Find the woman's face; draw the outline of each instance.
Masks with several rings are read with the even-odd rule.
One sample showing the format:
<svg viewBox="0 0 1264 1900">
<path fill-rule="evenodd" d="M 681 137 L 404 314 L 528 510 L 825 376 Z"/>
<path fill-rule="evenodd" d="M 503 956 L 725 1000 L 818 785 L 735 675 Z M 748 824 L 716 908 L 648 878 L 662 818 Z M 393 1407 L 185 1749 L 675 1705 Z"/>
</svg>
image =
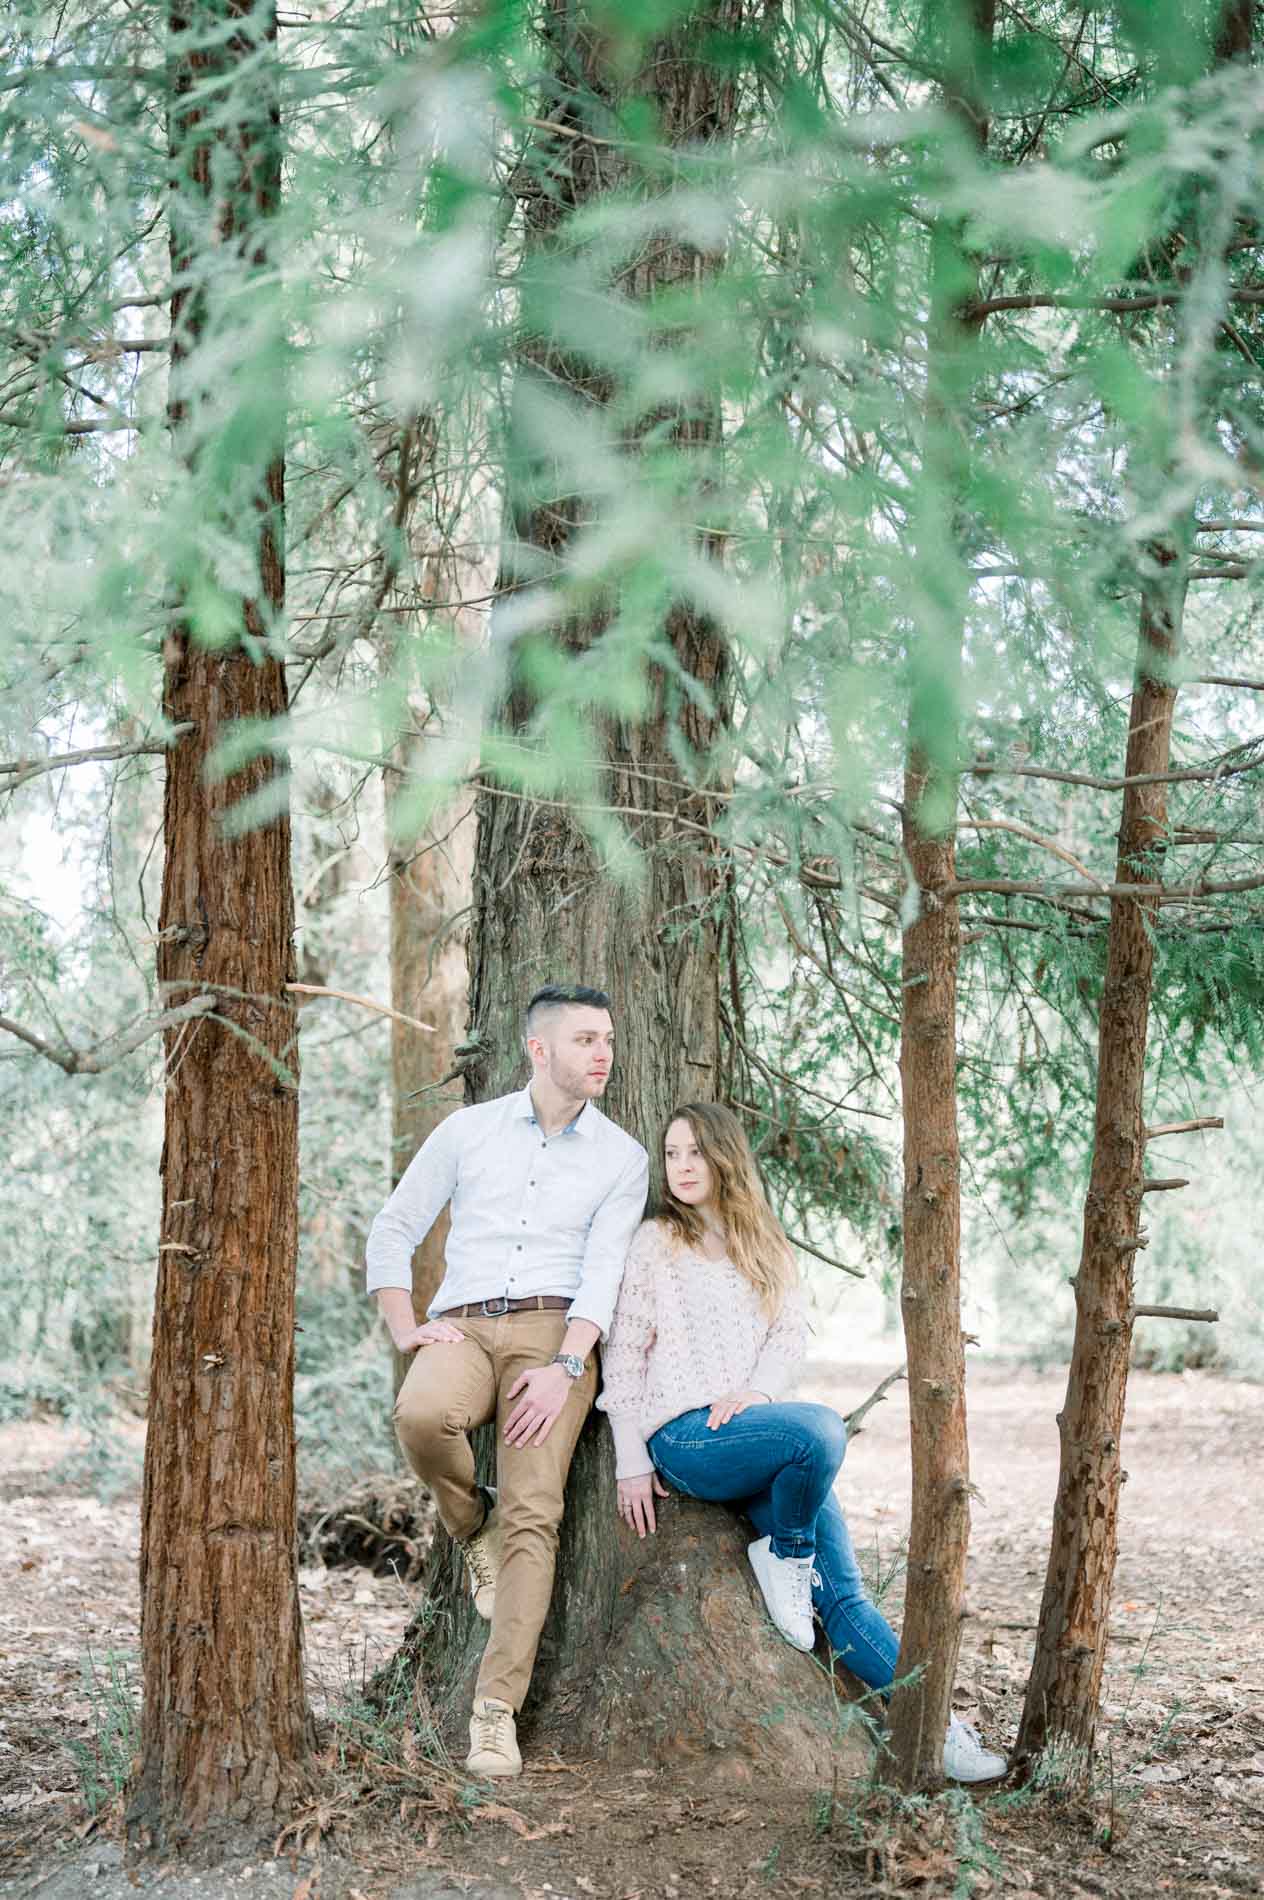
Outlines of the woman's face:
<svg viewBox="0 0 1264 1900">
<path fill-rule="evenodd" d="M 670 1192 L 680 1203 L 701 1210 L 711 1202 L 714 1184 L 713 1173 L 700 1148 L 693 1128 L 686 1119 L 679 1118 L 670 1125 L 665 1136 L 664 1156 L 666 1180 Z"/>
</svg>

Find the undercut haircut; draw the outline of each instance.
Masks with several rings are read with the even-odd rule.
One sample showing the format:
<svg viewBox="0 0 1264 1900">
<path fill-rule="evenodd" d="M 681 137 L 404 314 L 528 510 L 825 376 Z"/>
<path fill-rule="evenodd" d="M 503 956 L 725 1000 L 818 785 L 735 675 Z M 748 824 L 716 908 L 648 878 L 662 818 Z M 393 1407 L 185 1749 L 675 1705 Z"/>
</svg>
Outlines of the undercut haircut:
<svg viewBox="0 0 1264 1900">
<path fill-rule="evenodd" d="M 541 1023 L 557 1011 L 570 1007 L 582 1007 L 611 1010 L 611 1000 L 607 993 L 599 989 L 579 984 L 571 985 L 553 983 L 544 985 L 535 992 L 527 1006 L 524 1022 L 524 1038 L 538 1033 Z"/>
</svg>

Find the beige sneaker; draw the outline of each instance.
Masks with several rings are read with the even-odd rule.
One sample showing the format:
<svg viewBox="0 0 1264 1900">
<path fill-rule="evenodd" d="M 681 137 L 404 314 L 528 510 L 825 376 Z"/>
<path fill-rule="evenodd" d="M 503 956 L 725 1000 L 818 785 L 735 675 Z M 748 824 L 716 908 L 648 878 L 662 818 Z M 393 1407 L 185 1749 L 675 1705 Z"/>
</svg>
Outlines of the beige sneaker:
<svg viewBox="0 0 1264 1900">
<path fill-rule="evenodd" d="M 501 1534 L 495 1505 L 491 1504 L 482 1526 L 471 1538 L 460 1546 L 466 1562 L 474 1605 L 479 1616 L 490 1621 L 493 1614 L 501 1554 Z"/>
<path fill-rule="evenodd" d="M 522 1760 L 517 1742 L 514 1710 L 507 1703 L 490 1698 L 475 1701 L 469 1727 L 471 1747 L 465 1765 L 472 1774 L 485 1777 L 513 1777 L 522 1773 Z"/>
</svg>

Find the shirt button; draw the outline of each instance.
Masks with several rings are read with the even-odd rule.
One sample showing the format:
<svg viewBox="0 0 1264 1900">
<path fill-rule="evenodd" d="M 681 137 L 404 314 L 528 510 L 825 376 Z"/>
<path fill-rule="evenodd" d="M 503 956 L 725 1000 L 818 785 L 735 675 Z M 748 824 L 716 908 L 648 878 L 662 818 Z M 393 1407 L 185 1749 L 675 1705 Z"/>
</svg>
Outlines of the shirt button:
<svg viewBox="0 0 1264 1900">
<path fill-rule="evenodd" d="M 522 1251 L 522 1243 L 518 1243 L 516 1247 L 516 1251 Z"/>
</svg>

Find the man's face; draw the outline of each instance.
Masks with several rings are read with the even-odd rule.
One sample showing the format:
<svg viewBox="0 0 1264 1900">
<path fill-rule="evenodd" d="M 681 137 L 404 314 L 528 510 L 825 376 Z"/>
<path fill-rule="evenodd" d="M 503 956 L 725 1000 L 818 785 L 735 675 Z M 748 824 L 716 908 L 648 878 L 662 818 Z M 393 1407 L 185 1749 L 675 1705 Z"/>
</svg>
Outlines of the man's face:
<svg viewBox="0 0 1264 1900">
<path fill-rule="evenodd" d="M 597 1099 L 604 1093 L 612 1069 L 614 1052 L 614 1029 L 608 1010 L 573 1004 L 545 1017 L 537 1032 L 527 1039 L 536 1075 L 543 1075 L 565 1095 L 573 1099 Z"/>
</svg>

